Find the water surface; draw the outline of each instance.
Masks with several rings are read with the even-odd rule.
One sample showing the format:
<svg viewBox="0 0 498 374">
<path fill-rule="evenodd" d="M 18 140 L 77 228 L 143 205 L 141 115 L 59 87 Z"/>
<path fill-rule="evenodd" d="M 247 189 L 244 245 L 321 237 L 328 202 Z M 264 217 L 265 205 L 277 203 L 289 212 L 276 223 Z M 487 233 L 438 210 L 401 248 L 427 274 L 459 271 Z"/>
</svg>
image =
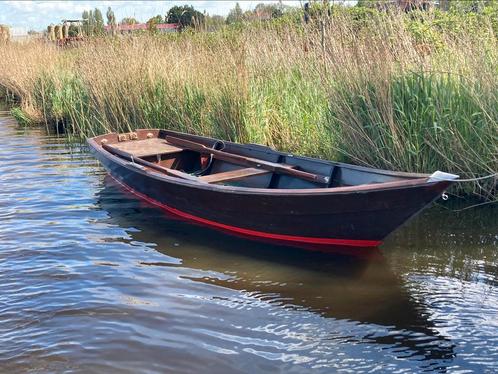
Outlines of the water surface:
<svg viewBox="0 0 498 374">
<path fill-rule="evenodd" d="M 490 206 L 456 213 L 448 210 L 449 205 L 431 208 L 388 239 L 378 252 L 360 259 L 318 254 L 243 240 L 167 217 L 162 212 L 126 194 L 109 179 L 83 146 L 68 146 L 63 140 L 38 129 L 21 130 L 10 118 L 0 115 L 0 340 L 0 367 L 2 372 L 84 372 L 127 373 L 184 372 L 243 373 L 266 372 L 356 372 L 498 372 L 498 210 Z"/>
</svg>

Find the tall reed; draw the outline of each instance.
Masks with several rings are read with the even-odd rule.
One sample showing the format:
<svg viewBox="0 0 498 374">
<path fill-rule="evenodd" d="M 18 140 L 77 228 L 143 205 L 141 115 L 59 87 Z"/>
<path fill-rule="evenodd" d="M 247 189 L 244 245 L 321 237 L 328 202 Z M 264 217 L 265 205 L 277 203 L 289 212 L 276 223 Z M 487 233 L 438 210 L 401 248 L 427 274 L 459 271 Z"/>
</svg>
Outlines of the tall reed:
<svg viewBox="0 0 498 374">
<path fill-rule="evenodd" d="M 305 26 L 292 22 L 264 23 L 224 29 L 215 33 L 183 33 L 179 35 L 90 39 L 80 47 L 63 49 L 44 43 L 0 45 L 0 84 L 18 97 L 23 114 L 37 122 L 63 121 L 70 133 L 89 136 L 111 131 L 124 131 L 144 127 L 160 127 L 224 138 L 236 141 L 264 143 L 288 151 L 391 169 L 419 172 L 430 172 L 439 169 L 470 177 L 496 173 L 498 168 L 498 47 L 491 17 L 482 16 L 478 21 L 463 14 L 458 20 L 435 13 L 404 15 L 335 9 L 332 17 Z M 466 190 L 486 197 L 496 196 L 496 179 L 469 185 Z"/>
</svg>

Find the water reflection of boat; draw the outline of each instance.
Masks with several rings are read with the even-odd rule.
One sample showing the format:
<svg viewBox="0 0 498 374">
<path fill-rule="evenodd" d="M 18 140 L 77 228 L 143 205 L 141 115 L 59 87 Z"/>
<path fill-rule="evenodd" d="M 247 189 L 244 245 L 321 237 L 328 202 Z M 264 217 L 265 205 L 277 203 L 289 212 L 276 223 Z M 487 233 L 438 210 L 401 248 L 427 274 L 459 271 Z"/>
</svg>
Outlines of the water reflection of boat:
<svg viewBox="0 0 498 374">
<path fill-rule="evenodd" d="M 122 227 L 134 227 L 129 233 L 135 242 L 155 243 L 157 251 L 181 259 L 181 266 L 167 261 L 163 263 L 140 263 L 151 266 L 178 266 L 209 271 L 209 275 L 190 279 L 251 293 L 255 297 L 290 308 L 313 311 L 329 318 L 353 321 L 360 324 L 378 325 L 389 333 L 363 337 L 370 342 L 391 345 L 399 345 L 411 351 L 413 355 L 420 355 L 428 359 L 448 359 L 454 356 L 453 344 L 436 332 L 423 303 L 415 301 L 404 287 L 401 278 L 392 272 L 388 264 L 380 253 L 372 257 L 361 259 L 326 255 L 294 249 L 285 248 L 286 254 L 285 259 L 278 255 L 282 247 L 251 242 L 210 230 L 201 226 L 197 227 L 176 219 L 164 220 L 163 212 L 126 194 L 107 176 L 105 180 L 106 187 L 99 192 L 99 205 L 109 213 L 113 222 L 117 222 Z"/>
<path fill-rule="evenodd" d="M 440 277 L 446 276 L 469 282 L 475 280 L 476 274 L 482 274 L 480 281 L 494 286 L 498 285 L 498 227 L 496 218 L 498 214 L 498 206 L 494 204 L 480 206 L 475 209 L 461 210 L 469 207 L 474 203 L 467 201 L 450 201 L 451 204 L 432 208 L 430 212 L 423 213 L 388 239 L 383 248 L 390 253 L 391 258 L 402 258 L 410 255 L 410 267 L 415 268 L 420 272 L 434 274 Z M 454 210 L 449 214 L 448 209 Z"/>
</svg>

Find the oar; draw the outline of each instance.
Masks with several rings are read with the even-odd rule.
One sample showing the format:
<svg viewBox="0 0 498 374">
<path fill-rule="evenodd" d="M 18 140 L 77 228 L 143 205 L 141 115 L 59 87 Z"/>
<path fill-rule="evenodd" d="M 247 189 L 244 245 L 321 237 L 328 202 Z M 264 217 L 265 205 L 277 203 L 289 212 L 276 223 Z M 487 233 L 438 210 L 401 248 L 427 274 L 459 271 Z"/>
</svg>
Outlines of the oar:
<svg viewBox="0 0 498 374">
<path fill-rule="evenodd" d="M 198 182 L 203 182 L 199 178 L 183 172 L 176 170 L 168 168 L 163 167 L 159 165 L 152 163 L 138 157 L 136 157 L 129 153 L 115 148 L 110 145 L 102 144 L 102 147 L 109 152 L 128 160 L 134 163 L 148 167 L 164 173 L 167 175 Z"/>
<path fill-rule="evenodd" d="M 238 155 L 231 153 L 206 147 L 202 144 L 179 138 L 170 136 L 166 136 L 167 142 L 181 147 L 187 149 L 207 154 L 212 154 L 217 159 L 241 165 L 259 168 L 271 171 L 276 173 L 289 175 L 309 181 L 317 183 L 328 184 L 330 177 L 319 175 L 295 169 L 291 166 L 281 164 L 244 156 Z"/>
</svg>

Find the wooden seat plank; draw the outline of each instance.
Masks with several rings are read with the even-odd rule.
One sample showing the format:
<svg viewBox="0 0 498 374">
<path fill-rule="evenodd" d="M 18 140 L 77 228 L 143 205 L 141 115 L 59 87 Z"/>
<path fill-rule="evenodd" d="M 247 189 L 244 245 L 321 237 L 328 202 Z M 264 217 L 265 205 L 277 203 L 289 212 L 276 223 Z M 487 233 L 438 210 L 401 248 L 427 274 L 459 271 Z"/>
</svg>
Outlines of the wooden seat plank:
<svg viewBox="0 0 498 374">
<path fill-rule="evenodd" d="M 159 171 L 167 175 L 175 177 L 192 181 L 201 182 L 198 177 L 189 174 L 181 171 L 160 166 L 160 165 L 147 161 L 139 157 L 137 157 L 127 152 L 118 149 L 110 145 L 102 144 L 103 149 L 108 151 L 129 161 L 131 165 L 144 169 L 148 168 L 157 171 Z"/>
<path fill-rule="evenodd" d="M 167 143 L 164 139 L 156 138 L 150 138 L 152 139 L 135 140 L 131 140 L 110 145 L 112 147 L 116 149 L 130 154 L 136 157 L 147 157 L 151 156 L 175 153 L 183 151 L 183 148 L 180 148 Z"/>
<path fill-rule="evenodd" d="M 231 181 L 239 180 L 246 177 L 267 174 L 271 172 L 265 169 L 249 168 L 244 168 L 208 175 L 198 177 L 201 181 L 209 183 L 217 183 Z"/>
<path fill-rule="evenodd" d="M 294 167 L 290 167 L 282 164 L 240 155 L 206 147 L 205 145 L 184 139 L 171 136 L 165 136 L 168 143 L 191 150 L 202 153 L 207 153 L 213 155 L 214 158 L 236 164 L 246 166 L 255 166 L 276 173 L 289 175 L 316 183 L 319 183 L 328 185 L 330 178 L 327 176 L 320 175 L 304 171 L 298 170 Z"/>
</svg>

